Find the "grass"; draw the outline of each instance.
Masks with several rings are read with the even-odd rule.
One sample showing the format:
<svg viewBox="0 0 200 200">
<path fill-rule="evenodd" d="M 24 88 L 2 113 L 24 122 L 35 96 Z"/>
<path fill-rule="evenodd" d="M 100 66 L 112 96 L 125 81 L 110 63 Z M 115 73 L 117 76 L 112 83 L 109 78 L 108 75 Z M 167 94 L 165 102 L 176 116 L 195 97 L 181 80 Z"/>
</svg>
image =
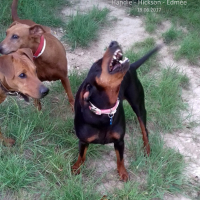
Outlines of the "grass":
<svg viewBox="0 0 200 200">
<path fill-rule="evenodd" d="M 200 43 L 198 42 L 199 34 L 200 33 L 194 32 L 190 33 L 183 39 L 181 45 L 180 49 L 176 52 L 176 58 L 179 59 L 183 57 L 183 58 L 187 58 L 191 64 L 198 64 L 198 61 L 200 53 Z"/>
<path fill-rule="evenodd" d="M 164 143 L 162 137 L 157 133 L 151 134 L 150 140 L 152 153 L 150 157 L 146 158 L 141 150 L 142 146 L 141 140 L 132 133 L 128 133 L 131 135 L 131 139 L 127 143 L 128 149 L 133 157 L 135 157 L 135 161 L 132 158 L 129 169 L 133 175 L 135 181 L 131 181 L 124 186 L 123 190 L 115 190 L 115 194 L 112 197 L 115 195 L 118 198 L 110 198 L 113 199 L 129 199 L 138 200 L 163 199 L 164 194 L 168 193 L 175 194 L 183 192 L 183 185 L 185 184 L 185 180 L 183 175 L 185 166 L 184 160 L 182 155 L 171 149 L 164 147 Z"/>
<path fill-rule="evenodd" d="M 149 12 L 149 13 L 146 14 L 145 24 L 146 30 L 147 32 L 151 33 L 155 32 L 156 29 L 158 25 L 160 25 L 162 20 L 159 16 L 154 13 Z"/>
<path fill-rule="evenodd" d="M 181 36 L 182 33 L 183 32 L 178 30 L 173 26 L 164 33 L 162 35 L 164 39 L 165 43 L 169 44 L 170 43 L 176 40 Z"/>
<path fill-rule="evenodd" d="M 161 22 L 165 21 L 167 20 L 171 22 L 174 28 L 171 28 L 168 32 L 163 34 L 165 41 L 169 42 L 175 39 L 178 39 L 180 47 L 177 51 L 175 56 L 177 59 L 186 58 L 192 64 L 198 65 L 199 56 L 200 48 L 199 43 L 197 39 L 200 35 L 200 2 L 195 0 L 187 1 L 187 5 L 183 6 L 177 5 L 171 6 L 167 5 L 166 0 L 161 0 L 162 4 L 160 5 L 144 5 L 138 4 L 140 5 L 132 4 L 134 5 L 130 11 L 130 15 L 136 16 L 141 15 L 145 15 L 146 30 L 150 33 L 154 33 L 156 29 L 159 29 Z M 176 29 L 181 26 L 188 31 L 180 33 Z M 153 13 L 152 10 L 158 8 L 161 10 Z M 188 49 L 187 47 L 188 44 Z"/>
<path fill-rule="evenodd" d="M 97 7 L 93 7 L 93 9 L 89 10 L 86 14 L 82 14 L 78 12 L 77 13 L 76 15 L 71 15 L 68 23 L 65 28 L 67 33 L 64 37 L 67 41 L 71 43 L 72 47 L 75 48 L 78 46 L 82 46 L 85 47 L 89 45 L 89 42 L 97 38 L 97 33 L 101 26 L 105 24 L 107 15 L 109 11 L 107 8 L 101 9 Z"/>
</svg>

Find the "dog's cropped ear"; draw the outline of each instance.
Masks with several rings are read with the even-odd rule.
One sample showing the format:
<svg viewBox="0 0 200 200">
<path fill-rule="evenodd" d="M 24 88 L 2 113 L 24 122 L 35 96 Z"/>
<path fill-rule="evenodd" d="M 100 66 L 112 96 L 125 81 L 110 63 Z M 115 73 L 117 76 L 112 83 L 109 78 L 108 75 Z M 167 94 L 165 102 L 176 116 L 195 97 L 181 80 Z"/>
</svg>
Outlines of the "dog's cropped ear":
<svg viewBox="0 0 200 200">
<path fill-rule="evenodd" d="M 83 100 L 88 102 L 89 101 L 92 94 L 93 89 L 94 85 L 93 87 L 92 85 L 88 83 L 88 85 L 87 83 L 83 91 L 83 95 L 82 93 L 83 97 L 82 95 Z"/>
<path fill-rule="evenodd" d="M 30 35 L 35 35 L 40 36 L 45 33 L 45 28 L 44 30 L 43 26 L 37 24 L 32 26 L 29 28 L 29 31 Z"/>
<path fill-rule="evenodd" d="M 95 86 L 94 86 L 89 83 L 85 83 L 82 88 L 82 91 L 80 92 L 79 101 L 80 105 L 83 106 L 87 104 L 90 100 L 90 98 L 92 94 L 95 89 Z"/>
<path fill-rule="evenodd" d="M 3 55 L 5 56 L 1 56 L 0 59 L 0 73 L 1 73 L 6 77 L 10 79 L 12 79 L 14 77 L 14 73 L 13 60 L 13 56 L 11 55 Z"/>
<path fill-rule="evenodd" d="M 22 55 L 24 54 L 25 55 L 33 62 L 33 54 L 31 49 L 27 48 L 22 48 L 17 51 L 18 52 Z"/>
<path fill-rule="evenodd" d="M 17 24 L 21 24 L 19 22 L 15 21 L 8 27 L 10 28 L 15 25 Z"/>
</svg>

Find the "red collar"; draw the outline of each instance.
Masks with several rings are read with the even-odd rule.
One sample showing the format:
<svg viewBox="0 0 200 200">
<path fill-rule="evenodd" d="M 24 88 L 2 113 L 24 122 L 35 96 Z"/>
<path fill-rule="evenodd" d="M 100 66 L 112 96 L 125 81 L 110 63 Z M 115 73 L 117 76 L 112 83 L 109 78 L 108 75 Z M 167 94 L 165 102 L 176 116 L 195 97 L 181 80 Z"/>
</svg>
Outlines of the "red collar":
<svg viewBox="0 0 200 200">
<path fill-rule="evenodd" d="M 33 56 L 33 59 L 35 59 L 42 55 L 43 51 L 44 52 L 46 45 L 46 39 L 45 41 L 43 34 L 40 39 L 40 43 L 36 51 Z"/>
</svg>

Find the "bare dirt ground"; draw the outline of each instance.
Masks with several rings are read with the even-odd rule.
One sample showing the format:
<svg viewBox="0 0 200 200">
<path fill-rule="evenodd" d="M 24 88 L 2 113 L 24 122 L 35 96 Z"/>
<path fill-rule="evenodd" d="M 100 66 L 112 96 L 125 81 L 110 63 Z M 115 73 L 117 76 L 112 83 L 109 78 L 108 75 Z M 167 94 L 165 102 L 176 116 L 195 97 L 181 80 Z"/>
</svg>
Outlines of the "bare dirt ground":
<svg viewBox="0 0 200 200">
<path fill-rule="evenodd" d="M 106 46 L 113 40 L 119 41 L 124 51 L 136 42 L 139 42 L 150 36 L 155 38 L 158 43 L 161 41 L 161 34 L 167 30 L 170 26 L 170 22 L 166 21 L 156 30 L 156 34 L 150 35 L 145 31 L 144 21 L 144 17 L 130 17 L 127 12 L 127 8 L 114 5 L 112 5 L 112 1 L 99 0 L 82 0 L 80 1 L 72 1 L 72 6 L 65 8 L 62 12 L 64 16 L 74 13 L 78 10 L 84 13 L 95 5 L 97 5 L 101 8 L 107 7 L 110 11 L 109 18 L 113 20 L 111 27 L 109 24 L 105 29 L 100 31 L 98 40 L 91 43 L 89 47 L 85 49 L 81 48 L 78 48 L 73 51 L 70 51 L 70 46 L 64 44 L 66 48 L 68 60 L 70 66 L 70 70 L 74 69 L 78 71 L 90 68 L 93 62 L 100 58 L 103 54 Z M 175 67 L 178 66 L 182 71 L 186 73 L 190 80 L 190 84 L 189 89 L 183 91 L 182 97 L 184 102 L 188 104 L 188 113 L 183 113 L 183 116 L 190 114 L 191 116 L 190 120 L 185 122 L 183 130 L 175 132 L 172 134 L 165 134 L 164 138 L 166 145 L 177 150 L 182 154 L 183 154 L 188 164 L 186 175 L 188 175 L 191 180 L 199 182 L 200 174 L 200 124 L 196 124 L 196 126 L 191 126 L 189 122 L 190 121 L 194 120 L 198 122 L 200 118 L 200 68 L 197 66 L 190 66 L 186 60 L 175 61 L 173 57 L 173 50 L 178 47 L 166 46 L 159 53 L 159 57 L 160 66 L 164 67 L 169 66 Z M 121 188 L 124 184 L 118 181 L 117 172 L 112 170 L 116 168 L 115 154 L 114 151 L 110 151 L 107 155 L 103 155 L 103 159 L 99 160 L 98 159 L 93 163 L 87 164 L 95 166 L 96 171 L 94 172 L 95 176 L 102 176 L 103 173 L 109 172 L 103 180 L 98 189 L 105 195 L 106 190 L 109 191 L 113 188 Z M 172 196 L 166 195 L 164 199 L 177 200 L 187 200 L 188 198 L 181 196 Z M 58 29 L 55 32 L 57 37 L 61 38 L 62 34 L 62 30 Z M 131 175 L 131 179 L 134 180 L 134 175 Z M 128 167 L 128 160 L 125 165 Z M 197 195 L 194 193 L 193 198 Z"/>
</svg>

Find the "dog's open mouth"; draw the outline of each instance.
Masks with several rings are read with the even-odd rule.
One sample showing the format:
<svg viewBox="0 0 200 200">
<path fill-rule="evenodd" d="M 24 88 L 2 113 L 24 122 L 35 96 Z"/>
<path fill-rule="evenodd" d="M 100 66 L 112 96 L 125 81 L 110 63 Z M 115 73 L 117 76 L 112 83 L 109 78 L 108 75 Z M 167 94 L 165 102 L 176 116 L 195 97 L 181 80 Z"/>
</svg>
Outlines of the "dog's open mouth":
<svg viewBox="0 0 200 200">
<path fill-rule="evenodd" d="M 113 72 L 117 69 L 122 69 L 124 64 L 129 62 L 128 58 L 124 57 L 126 58 L 123 60 L 121 59 L 123 59 L 123 55 L 121 50 L 119 49 L 117 49 L 114 54 L 110 63 L 109 68 L 109 72 Z"/>
</svg>

